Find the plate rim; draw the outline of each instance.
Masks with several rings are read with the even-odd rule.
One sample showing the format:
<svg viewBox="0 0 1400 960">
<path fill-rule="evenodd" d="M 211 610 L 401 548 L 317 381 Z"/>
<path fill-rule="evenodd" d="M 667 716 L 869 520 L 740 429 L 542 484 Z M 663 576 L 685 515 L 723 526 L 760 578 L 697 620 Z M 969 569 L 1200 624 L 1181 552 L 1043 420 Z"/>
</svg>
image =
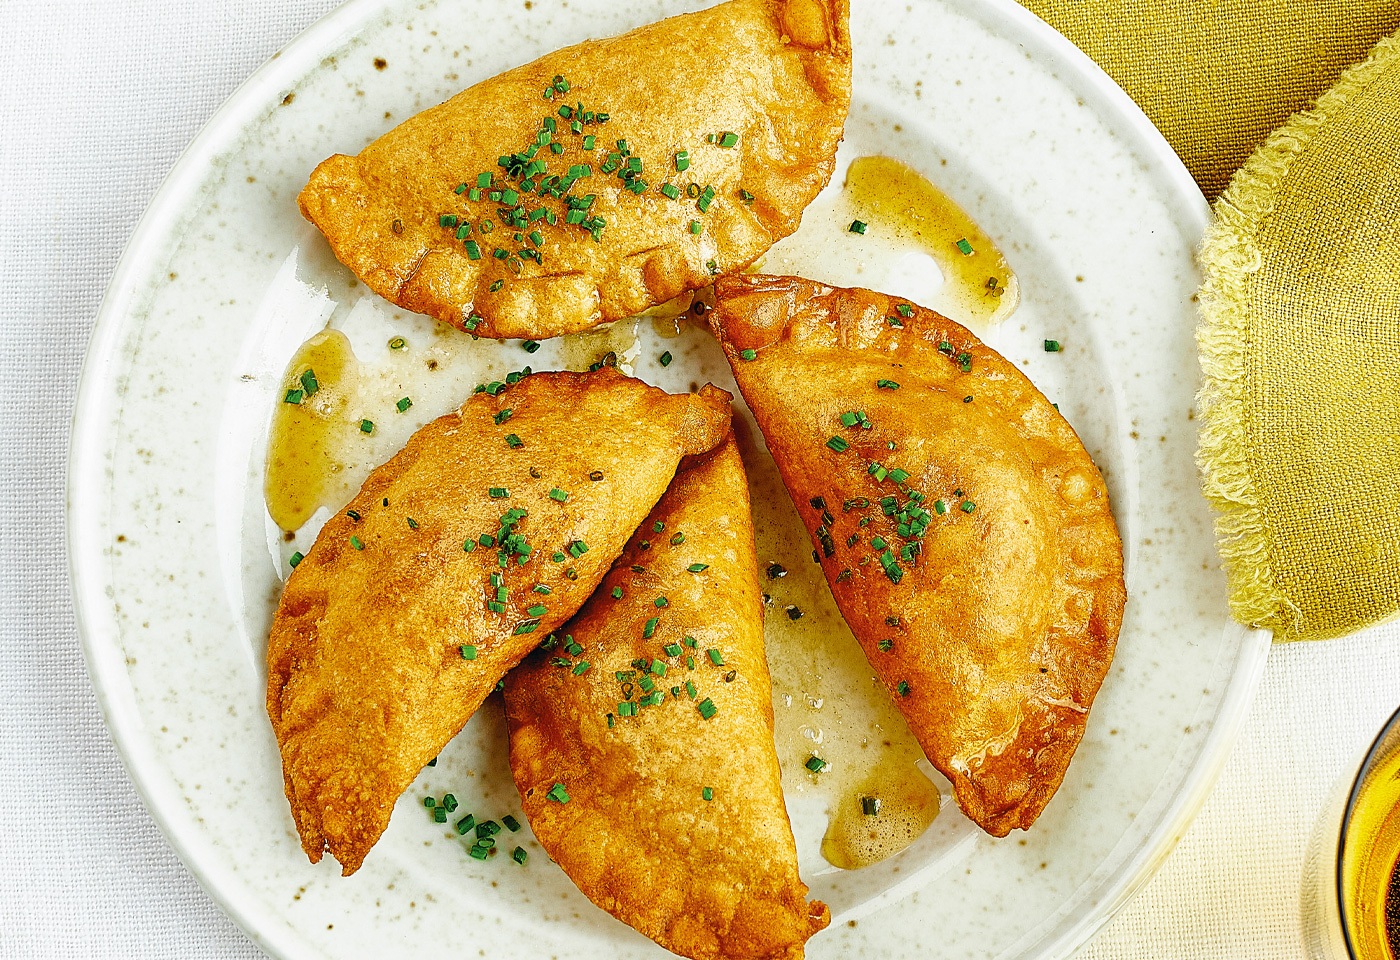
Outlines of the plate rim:
<svg viewBox="0 0 1400 960">
<path fill-rule="evenodd" d="M 301 51 L 324 51 L 345 43 L 392 0 L 348 0 L 307 26 L 254 70 L 214 111 L 174 162 L 133 229 L 104 292 L 85 351 L 70 423 L 65 490 L 65 540 L 70 592 L 83 656 L 101 716 L 136 792 L 166 842 L 208 896 L 258 947 L 283 960 L 325 955 L 284 924 L 268 921 L 260 899 L 245 884 L 223 882 L 205 862 L 193 828 L 168 812 L 162 793 L 169 778 L 150 744 L 123 669 L 124 653 L 115 619 L 104 590 L 105 543 L 97 538 L 105 491 L 106 430 L 111 414 L 103 405 L 123 332 L 122 320 L 132 312 L 139 292 L 136 280 L 148 271 L 150 259 L 178 225 L 191 197 L 205 179 L 209 163 L 239 130 L 306 72 Z M 1270 649 L 1268 633 L 1235 624 L 1226 628 L 1242 635 L 1236 662 L 1194 767 L 1150 834 L 1157 839 L 1097 883 L 1106 895 L 1094 912 L 1046 942 L 1044 957 L 1067 957 L 1078 951 L 1140 891 L 1185 833 L 1214 786 L 1247 717 Z M 1040 56 L 1039 61 L 1068 75 L 1062 81 L 1092 99 L 1094 112 L 1120 124 L 1133 153 L 1163 179 L 1168 207 L 1193 230 L 1193 244 L 1205 231 L 1211 208 L 1177 154 L 1129 95 L 1093 60 L 1040 17 L 1013 0 L 936 0 L 940 6 L 953 8 Z"/>
</svg>

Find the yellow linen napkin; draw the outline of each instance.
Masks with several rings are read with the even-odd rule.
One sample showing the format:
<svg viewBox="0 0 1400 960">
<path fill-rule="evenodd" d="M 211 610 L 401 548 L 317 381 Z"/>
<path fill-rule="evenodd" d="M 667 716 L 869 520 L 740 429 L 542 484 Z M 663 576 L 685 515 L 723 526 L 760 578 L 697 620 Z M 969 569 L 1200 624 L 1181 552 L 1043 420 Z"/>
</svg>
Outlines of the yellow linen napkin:
<svg viewBox="0 0 1400 960">
<path fill-rule="evenodd" d="M 1318 639 L 1340 635 L 1391 616 L 1400 608 L 1400 38 L 1388 37 L 1309 109 L 1290 118 L 1247 162 L 1215 205 L 1216 218 L 1198 253 L 1206 274 L 1198 339 L 1205 378 L 1199 405 L 1203 422 L 1199 454 L 1205 493 L 1223 513 L 1217 522 L 1235 616 L 1274 629 L 1276 639 Z"/>
<path fill-rule="evenodd" d="M 1400 3 L 1395 0 L 1021 0 L 1022 4 L 1060 31 L 1089 55 L 1139 104 L 1180 156 L 1208 198 L 1214 199 L 1255 147 L 1291 114 L 1305 107 L 1332 84 L 1343 69 L 1360 60 L 1377 41 L 1400 28 Z"/>
</svg>

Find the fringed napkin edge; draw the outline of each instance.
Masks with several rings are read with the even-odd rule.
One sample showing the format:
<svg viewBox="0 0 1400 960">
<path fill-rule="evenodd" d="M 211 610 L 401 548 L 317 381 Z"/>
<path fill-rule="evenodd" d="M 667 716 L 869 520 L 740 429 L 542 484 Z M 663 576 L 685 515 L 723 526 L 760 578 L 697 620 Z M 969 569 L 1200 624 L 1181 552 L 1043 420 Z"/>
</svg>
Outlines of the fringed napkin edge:
<svg viewBox="0 0 1400 960">
<path fill-rule="evenodd" d="M 1297 113 L 1270 135 L 1232 179 L 1215 204 L 1213 220 L 1196 252 L 1205 280 L 1199 292 L 1200 316 L 1196 337 L 1204 380 L 1196 401 L 1201 423 L 1197 454 L 1203 493 L 1219 513 L 1215 521 L 1218 546 L 1227 576 L 1231 614 L 1245 624 L 1273 629 L 1275 641 L 1302 639 L 1304 626 L 1301 613 L 1274 579 L 1270 524 L 1261 507 L 1251 469 L 1248 406 L 1247 355 L 1250 315 L 1248 296 L 1249 278 L 1262 267 L 1262 253 L 1254 240 L 1260 227 L 1273 212 L 1273 200 L 1297 157 L 1306 149 L 1314 134 L 1400 57 L 1400 40 L 1395 35 L 1379 42 L 1364 61 L 1348 69 L 1313 108 Z"/>
</svg>

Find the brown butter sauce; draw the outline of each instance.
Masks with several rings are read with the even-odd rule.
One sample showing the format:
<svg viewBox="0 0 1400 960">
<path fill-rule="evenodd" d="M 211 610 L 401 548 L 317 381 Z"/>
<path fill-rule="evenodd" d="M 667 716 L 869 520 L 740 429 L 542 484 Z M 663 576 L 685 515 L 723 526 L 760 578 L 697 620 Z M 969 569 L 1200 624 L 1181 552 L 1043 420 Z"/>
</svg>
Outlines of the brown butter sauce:
<svg viewBox="0 0 1400 960">
<path fill-rule="evenodd" d="M 930 254 L 944 274 L 946 294 L 975 325 L 985 327 L 1000 323 L 1014 311 L 1019 301 L 1019 282 L 992 238 L 949 197 L 922 175 L 898 160 L 880 155 L 857 158 L 848 169 L 843 192 L 856 210 L 856 217 L 868 223 L 867 233 L 878 232 L 892 235 Z M 959 248 L 961 240 L 972 250 L 968 255 Z"/>
</svg>

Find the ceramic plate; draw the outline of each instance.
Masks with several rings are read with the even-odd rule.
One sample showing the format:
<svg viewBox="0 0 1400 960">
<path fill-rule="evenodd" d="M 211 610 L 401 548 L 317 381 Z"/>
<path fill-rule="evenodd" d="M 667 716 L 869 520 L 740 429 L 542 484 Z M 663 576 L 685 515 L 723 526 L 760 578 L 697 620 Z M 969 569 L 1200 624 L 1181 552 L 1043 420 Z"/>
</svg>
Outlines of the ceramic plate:
<svg viewBox="0 0 1400 960">
<path fill-rule="evenodd" d="M 508 772 L 500 707 L 492 700 L 400 801 L 390 828 L 357 875 L 343 880 L 330 857 L 313 868 L 296 843 L 264 702 L 264 641 L 288 553 L 314 535 L 315 520 L 287 544 L 269 524 L 262 497 L 265 440 L 283 369 L 300 341 L 328 322 L 346 331 L 361 359 L 421 393 L 409 415 L 388 414 L 362 459 L 384 460 L 411 430 L 493 371 L 565 364 L 614 342 L 635 374 L 673 390 L 708 378 L 733 389 L 715 347 L 702 332 L 640 321 L 526 358 L 518 343 L 473 342 L 367 295 L 296 212 L 295 197 L 314 165 L 332 152 L 353 153 L 397 122 L 479 80 L 554 48 L 701 6 L 692 0 L 640 3 L 351 0 L 275 56 L 229 100 L 182 157 L 136 231 L 104 301 L 83 373 L 72 443 L 68 513 L 72 576 L 88 663 L 108 724 L 142 795 L 170 842 L 211 894 L 272 955 L 289 958 L 462 955 L 576 958 L 658 956 L 659 948 L 587 903 L 524 830 L 515 841 L 534 853 L 529 865 L 470 859 L 459 839 L 424 815 L 421 796 L 449 791 L 481 816 L 520 812 Z M 819 792 L 787 777 L 804 878 L 833 909 L 832 927 L 809 942 L 810 956 L 1063 957 L 1080 945 L 1151 875 L 1205 797 L 1249 702 L 1267 644 L 1232 624 L 1194 463 L 1194 248 L 1209 211 L 1178 159 L 1121 91 L 1068 42 L 1010 0 L 892 3 L 856 0 L 854 98 L 837 175 L 794 239 L 769 255 L 768 267 L 878 287 L 939 307 L 936 272 L 842 232 L 841 170 L 863 154 L 893 155 L 931 178 L 999 242 L 1022 285 L 1019 311 L 985 336 L 1058 403 L 1106 474 L 1125 544 L 1129 603 L 1117 654 L 1063 787 L 1032 830 L 999 841 L 980 836 L 950 807 L 908 851 L 858 871 L 833 870 L 817 852 L 825 817 Z M 763 563 L 782 556 L 798 575 L 770 589 L 779 605 L 805 581 L 815 607 L 827 606 L 801 536 L 785 538 L 790 511 L 760 443 L 749 450 Z M 769 633 L 779 731 L 821 725 L 820 708 L 774 626 Z M 413 345 L 401 370 L 384 354 L 390 330 Z M 1060 339 L 1064 353 L 1045 353 L 1044 338 Z M 437 374 L 416 362 L 441 355 Z M 808 623 L 833 623 L 827 608 Z"/>
</svg>

